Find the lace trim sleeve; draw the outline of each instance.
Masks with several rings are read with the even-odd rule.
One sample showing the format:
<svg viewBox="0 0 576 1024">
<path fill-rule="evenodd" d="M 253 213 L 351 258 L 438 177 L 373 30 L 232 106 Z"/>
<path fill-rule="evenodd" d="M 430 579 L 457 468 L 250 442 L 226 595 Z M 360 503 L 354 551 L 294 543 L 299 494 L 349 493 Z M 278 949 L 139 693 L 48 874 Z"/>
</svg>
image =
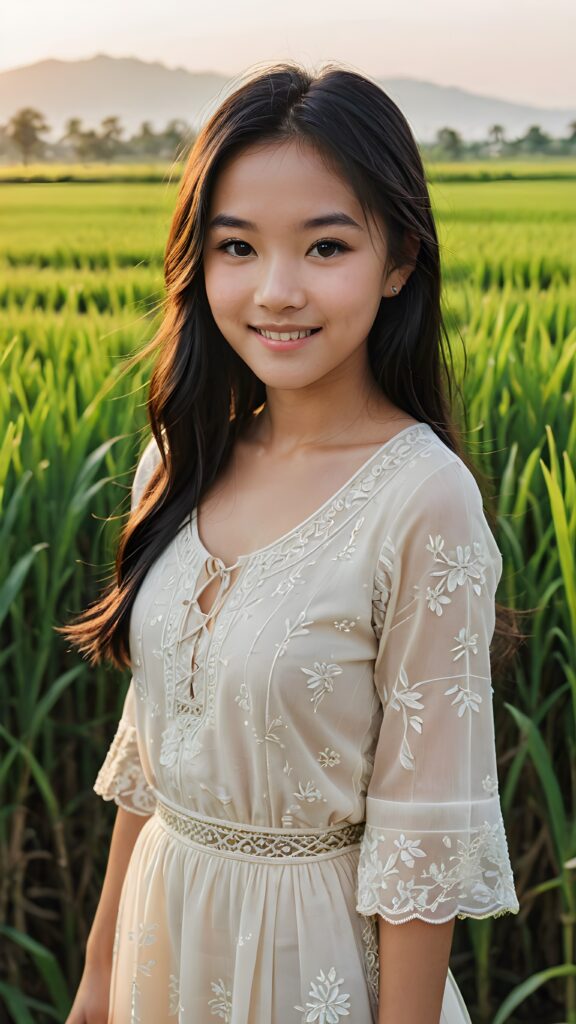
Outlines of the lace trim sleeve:
<svg viewBox="0 0 576 1024">
<path fill-rule="evenodd" d="M 105 759 L 98 773 L 93 788 L 96 793 L 106 800 L 113 800 L 124 809 L 142 815 L 149 815 L 154 812 L 156 801 L 152 790 L 146 781 L 141 766 L 137 742 L 137 732 L 135 727 L 122 717 Z"/>
<path fill-rule="evenodd" d="M 497 796 L 476 806 L 477 823 L 466 828 L 382 827 L 367 824 L 362 840 L 358 868 L 358 900 L 356 910 L 365 915 L 379 914 L 391 923 L 402 923 L 417 918 L 432 923 L 442 923 L 453 917 L 479 919 L 517 913 L 519 909 L 510 862 L 506 834 Z M 423 821 L 431 821 L 436 813 L 439 822 L 446 813 L 447 807 L 435 808 L 427 804 L 419 808 Z M 413 804 L 404 816 L 396 804 L 389 809 L 396 819 L 409 821 L 418 809 Z M 460 808 L 449 808 L 456 823 Z"/>
</svg>

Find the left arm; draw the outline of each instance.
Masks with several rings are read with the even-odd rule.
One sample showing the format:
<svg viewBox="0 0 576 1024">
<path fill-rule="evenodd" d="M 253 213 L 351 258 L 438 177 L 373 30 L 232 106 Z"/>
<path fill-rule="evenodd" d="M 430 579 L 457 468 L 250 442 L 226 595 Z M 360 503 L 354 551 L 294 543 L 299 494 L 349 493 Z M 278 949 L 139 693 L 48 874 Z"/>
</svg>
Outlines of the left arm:
<svg viewBox="0 0 576 1024">
<path fill-rule="evenodd" d="M 454 928 L 455 917 L 441 924 L 433 924 L 417 919 L 398 925 L 387 921 L 379 915 L 379 958 L 380 970 L 378 1024 L 439 1024 Z"/>
</svg>

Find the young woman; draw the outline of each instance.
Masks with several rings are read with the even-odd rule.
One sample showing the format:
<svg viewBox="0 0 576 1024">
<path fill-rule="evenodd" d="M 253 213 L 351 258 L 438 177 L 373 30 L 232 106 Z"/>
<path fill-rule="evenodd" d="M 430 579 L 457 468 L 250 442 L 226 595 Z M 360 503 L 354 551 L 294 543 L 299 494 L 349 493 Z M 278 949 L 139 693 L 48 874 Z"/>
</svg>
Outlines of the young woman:
<svg viewBox="0 0 576 1024">
<path fill-rule="evenodd" d="M 483 497 L 451 423 L 441 366 L 443 337 L 438 243 L 421 158 L 404 116 L 380 87 L 358 74 L 330 64 L 316 76 L 289 62 L 247 78 L 203 126 L 185 167 L 165 255 L 167 298 L 148 404 L 152 435 L 135 472 L 130 516 L 118 549 L 116 585 L 63 632 L 92 662 L 106 658 L 132 672 L 121 721 L 93 788 L 119 805 L 102 896 L 90 935 L 85 971 L 67 1024 L 125 1023 L 332 1024 L 458 1024 L 470 1020 L 448 964 L 455 919 L 519 911 L 498 795 L 490 658 L 502 559 L 483 510 Z"/>
</svg>

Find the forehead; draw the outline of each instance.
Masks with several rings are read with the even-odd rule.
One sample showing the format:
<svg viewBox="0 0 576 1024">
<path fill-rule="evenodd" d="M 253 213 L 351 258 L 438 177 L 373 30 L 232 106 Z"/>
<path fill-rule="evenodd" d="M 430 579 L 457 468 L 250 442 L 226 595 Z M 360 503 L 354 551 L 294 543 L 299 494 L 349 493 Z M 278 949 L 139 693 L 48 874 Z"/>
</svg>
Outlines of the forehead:
<svg viewBox="0 0 576 1024">
<path fill-rule="evenodd" d="M 333 169 L 313 146 L 299 139 L 286 142 L 252 146 L 230 158 L 218 171 L 213 187 L 210 204 L 210 216 L 223 211 L 260 223 L 269 218 L 297 223 L 313 216 L 323 209 L 339 209 L 346 212 L 362 225 L 365 221 L 362 208 L 349 184 Z"/>
</svg>

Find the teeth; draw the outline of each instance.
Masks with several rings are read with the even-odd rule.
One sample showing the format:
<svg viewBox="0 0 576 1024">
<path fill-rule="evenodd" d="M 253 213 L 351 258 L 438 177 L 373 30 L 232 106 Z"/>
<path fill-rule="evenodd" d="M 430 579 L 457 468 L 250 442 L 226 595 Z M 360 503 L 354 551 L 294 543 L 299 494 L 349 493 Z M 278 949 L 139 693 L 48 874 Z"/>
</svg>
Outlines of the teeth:
<svg viewBox="0 0 576 1024">
<path fill-rule="evenodd" d="M 258 333 L 271 340 L 287 341 L 290 340 L 298 340 L 302 338 L 310 336 L 312 334 L 312 330 L 297 332 L 286 332 L 278 333 L 262 330 L 258 330 Z"/>
</svg>

